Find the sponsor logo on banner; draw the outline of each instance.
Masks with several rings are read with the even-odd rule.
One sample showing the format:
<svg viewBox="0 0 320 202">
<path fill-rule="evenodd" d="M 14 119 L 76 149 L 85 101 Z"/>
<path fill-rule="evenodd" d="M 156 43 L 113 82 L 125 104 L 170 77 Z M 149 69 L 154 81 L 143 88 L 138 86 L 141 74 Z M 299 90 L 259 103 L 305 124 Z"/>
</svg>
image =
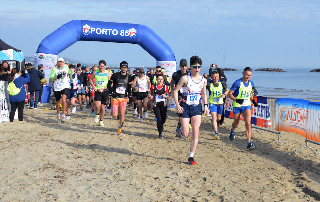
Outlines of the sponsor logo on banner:
<svg viewBox="0 0 320 202">
<path fill-rule="evenodd" d="M 129 29 L 129 35 L 131 38 L 135 38 L 136 36 L 136 30 L 134 28 L 130 28 L 132 29 Z"/>
<path fill-rule="evenodd" d="M 43 55 L 39 55 L 39 59 L 44 59 L 44 56 Z"/>
<path fill-rule="evenodd" d="M 124 36 L 128 36 L 133 39 L 137 36 L 137 30 L 133 28 L 132 28 L 128 30 L 121 30 L 113 29 L 99 28 L 91 27 L 91 26 L 87 24 L 83 26 L 83 32 L 86 36 L 90 34 L 105 35 L 109 35 L 118 36 L 116 35 Z"/>
<path fill-rule="evenodd" d="M 86 25 L 83 26 L 83 32 L 86 36 L 87 35 L 90 33 L 90 26 L 86 24 Z"/>
</svg>

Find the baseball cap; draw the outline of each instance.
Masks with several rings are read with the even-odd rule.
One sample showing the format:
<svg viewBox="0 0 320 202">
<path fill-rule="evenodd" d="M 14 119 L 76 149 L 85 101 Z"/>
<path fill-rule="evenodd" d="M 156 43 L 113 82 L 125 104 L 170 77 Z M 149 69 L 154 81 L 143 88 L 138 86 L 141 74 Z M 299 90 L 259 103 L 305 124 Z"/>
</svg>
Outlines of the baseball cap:
<svg viewBox="0 0 320 202">
<path fill-rule="evenodd" d="M 139 71 L 139 73 L 144 73 L 144 69 L 142 68 L 140 68 Z"/>
<path fill-rule="evenodd" d="M 187 60 L 185 59 L 181 59 L 180 62 L 180 66 L 187 66 Z"/>
<path fill-rule="evenodd" d="M 64 59 L 62 58 L 58 58 L 58 62 L 64 62 Z"/>
</svg>

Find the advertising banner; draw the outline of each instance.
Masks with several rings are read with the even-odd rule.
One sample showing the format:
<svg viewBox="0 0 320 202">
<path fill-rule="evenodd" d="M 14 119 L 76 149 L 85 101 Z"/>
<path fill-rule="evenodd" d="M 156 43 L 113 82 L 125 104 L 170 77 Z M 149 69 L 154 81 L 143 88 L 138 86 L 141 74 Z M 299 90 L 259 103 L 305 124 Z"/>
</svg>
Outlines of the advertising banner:
<svg viewBox="0 0 320 202">
<path fill-rule="evenodd" d="M 51 71 L 55 66 L 55 65 L 57 62 L 57 55 L 41 53 L 37 53 L 36 55 L 35 53 L 35 67 L 37 68 L 39 64 L 42 64 L 43 66 L 43 71 L 45 75 L 45 78 L 47 81 L 49 83 L 49 79 Z M 52 84 L 48 84 L 51 86 Z"/>
<path fill-rule="evenodd" d="M 307 124 L 307 120 L 308 106 L 310 102 L 311 101 L 299 99 L 282 98 L 278 98 L 276 101 L 276 119 L 275 130 L 280 131 L 293 132 L 302 136 L 306 137 Z"/>
<path fill-rule="evenodd" d="M 160 66 L 164 68 L 167 74 L 171 79 L 172 77 L 172 75 L 175 71 L 176 73 L 176 61 L 157 61 L 156 64 L 156 66 Z"/>
<path fill-rule="evenodd" d="M 271 121 L 270 117 L 271 117 L 270 111 L 266 97 L 258 96 L 254 96 L 254 99 L 257 101 L 258 105 L 257 107 L 254 107 L 252 103 L 251 106 L 251 123 L 254 125 L 266 128 L 270 128 L 271 126 Z M 226 99 L 225 108 L 225 117 L 233 119 L 234 118 L 233 109 L 233 101 L 229 98 Z M 240 118 L 240 120 L 244 121 L 243 115 L 241 113 Z"/>
<path fill-rule="evenodd" d="M 257 96 L 254 97 L 254 98 L 258 104 L 258 106 L 257 107 L 251 106 L 251 123 L 254 125 L 266 128 L 270 128 L 271 126 L 271 117 L 270 108 L 268 104 L 267 97 Z"/>
<path fill-rule="evenodd" d="M 307 139 L 320 143 L 320 104 L 319 102 L 317 103 L 310 103 L 308 106 L 307 127 Z"/>
<path fill-rule="evenodd" d="M 7 85 L 8 85 L 6 81 L 0 81 L 0 123 L 4 121 L 9 121 L 9 97 L 7 89 Z"/>
</svg>

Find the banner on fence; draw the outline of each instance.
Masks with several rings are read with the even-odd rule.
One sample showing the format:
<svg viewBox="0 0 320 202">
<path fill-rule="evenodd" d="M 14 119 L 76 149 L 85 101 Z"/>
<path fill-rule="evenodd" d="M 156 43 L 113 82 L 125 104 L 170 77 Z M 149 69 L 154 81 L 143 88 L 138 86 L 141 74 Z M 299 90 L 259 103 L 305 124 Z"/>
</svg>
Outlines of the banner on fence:
<svg viewBox="0 0 320 202">
<path fill-rule="evenodd" d="M 307 139 L 320 143 L 320 104 L 319 102 L 317 103 L 310 103 L 308 107 L 307 126 Z"/>
<path fill-rule="evenodd" d="M 308 106 L 310 102 L 311 101 L 299 99 L 282 98 L 278 98 L 276 101 L 276 110 L 277 108 L 276 117 L 276 121 L 275 130 L 280 131 L 294 132 L 295 133 L 303 136 L 306 137 L 307 123 Z"/>
<path fill-rule="evenodd" d="M 259 106 L 255 107 L 252 104 L 251 107 L 251 123 L 257 126 L 267 128 L 271 127 L 270 110 L 268 104 L 267 97 L 257 96 L 256 96 L 253 98 L 257 101 L 258 105 Z M 225 108 L 225 117 L 228 118 L 234 118 L 233 109 L 233 101 L 229 98 L 226 99 Z M 242 114 L 240 116 L 240 120 L 244 121 L 244 118 Z"/>
<path fill-rule="evenodd" d="M 9 108 L 8 91 L 6 90 L 7 88 L 7 82 L 3 81 L 0 81 L 0 123 L 4 121 L 9 121 Z"/>
</svg>

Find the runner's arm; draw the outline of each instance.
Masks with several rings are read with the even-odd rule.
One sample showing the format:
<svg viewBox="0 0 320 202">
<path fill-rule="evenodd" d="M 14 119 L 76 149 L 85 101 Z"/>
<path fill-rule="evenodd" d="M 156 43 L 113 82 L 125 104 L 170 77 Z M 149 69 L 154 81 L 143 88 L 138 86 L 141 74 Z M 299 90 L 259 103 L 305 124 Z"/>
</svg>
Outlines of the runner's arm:
<svg viewBox="0 0 320 202">
<path fill-rule="evenodd" d="M 178 92 L 181 88 L 187 84 L 187 77 L 186 75 L 182 77 L 181 78 L 179 82 L 176 86 L 173 92 L 173 96 L 175 103 L 177 107 L 177 111 L 178 113 L 182 113 L 181 106 L 179 104 L 178 96 Z"/>
<path fill-rule="evenodd" d="M 137 77 L 135 77 L 131 85 L 132 89 L 135 89 L 136 90 L 135 86 L 137 81 Z"/>
<path fill-rule="evenodd" d="M 94 84 L 93 83 L 93 78 L 95 78 L 95 73 L 96 73 L 94 70 L 89 80 L 89 82 L 93 89 L 96 90 L 96 88 Z"/>
</svg>

